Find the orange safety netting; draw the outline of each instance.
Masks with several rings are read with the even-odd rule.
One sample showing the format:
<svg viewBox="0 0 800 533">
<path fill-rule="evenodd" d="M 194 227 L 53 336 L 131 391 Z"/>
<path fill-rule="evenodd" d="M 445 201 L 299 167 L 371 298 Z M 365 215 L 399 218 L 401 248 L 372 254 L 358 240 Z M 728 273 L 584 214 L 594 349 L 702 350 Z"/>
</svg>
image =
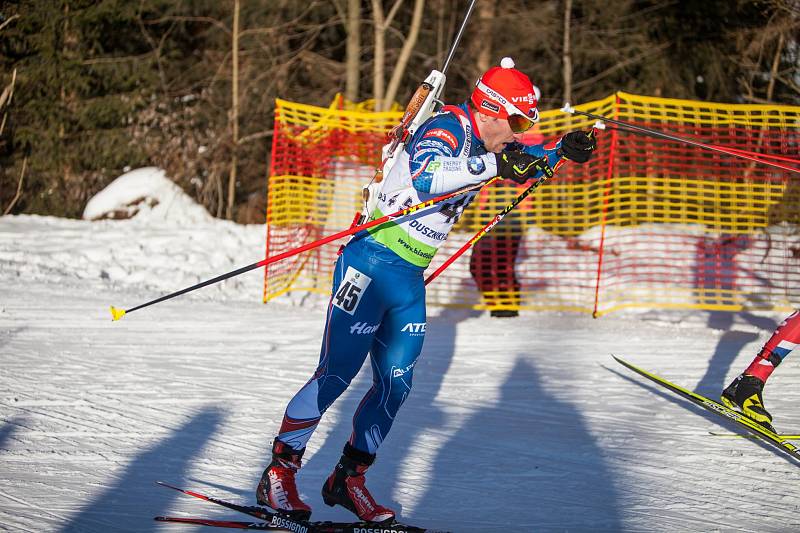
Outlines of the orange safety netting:
<svg viewBox="0 0 800 533">
<path fill-rule="evenodd" d="M 787 310 L 800 302 L 800 175 L 680 143 L 612 130 L 601 132 L 595 157 L 587 165 L 565 164 L 554 178 L 540 188 L 428 287 L 428 304 L 488 309 L 549 309 L 604 313 L 627 307 L 733 310 L 760 308 Z M 360 207 L 360 188 L 372 178 L 387 131 L 400 120 L 400 111 L 377 113 L 345 107 L 339 99 L 328 109 L 277 100 L 272 167 L 268 182 L 267 255 L 273 255 L 347 228 Z M 800 151 L 800 107 L 714 104 L 619 93 L 576 108 L 699 141 L 747 151 L 797 158 Z M 328 295 L 333 263 L 341 240 L 269 266 L 265 278 L 265 301 L 290 291 L 309 291 Z M 502 182 L 487 188 L 466 211 L 427 271 L 432 272 L 510 202 L 524 187 Z M 544 112 L 532 140 L 557 138 L 567 131 L 592 127 L 592 120 L 554 110 Z"/>
</svg>

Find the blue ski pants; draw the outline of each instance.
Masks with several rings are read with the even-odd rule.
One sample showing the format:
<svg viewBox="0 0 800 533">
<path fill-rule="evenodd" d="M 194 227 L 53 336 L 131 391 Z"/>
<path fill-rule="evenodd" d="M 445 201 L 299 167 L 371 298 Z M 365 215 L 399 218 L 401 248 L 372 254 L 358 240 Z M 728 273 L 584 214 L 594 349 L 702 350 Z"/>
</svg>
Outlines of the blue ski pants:
<svg viewBox="0 0 800 533">
<path fill-rule="evenodd" d="M 388 433 L 399 409 L 411 391 L 413 370 L 422 349 L 426 327 L 424 269 L 407 262 L 368 236 L 349 242 L 337 260 L 318 366 L 313 376 L 289 403 L 277 438 L 297 450 L 304 449 L 322 415 L 347 388 L 369 353 L 374 381 L 354 414 L 350 445 L 373 455 Z"/>
</svg>

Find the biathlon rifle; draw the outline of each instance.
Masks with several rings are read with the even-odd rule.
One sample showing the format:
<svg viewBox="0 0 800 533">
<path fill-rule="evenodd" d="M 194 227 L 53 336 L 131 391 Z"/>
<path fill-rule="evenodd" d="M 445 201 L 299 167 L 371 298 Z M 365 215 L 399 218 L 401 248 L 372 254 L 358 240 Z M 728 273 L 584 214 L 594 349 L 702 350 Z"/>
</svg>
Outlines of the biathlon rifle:
<svg viewBox="0 0 800 533">
<path fill-rule="evenodd" d="M 443 103 L 440 99 L 446 80 L 446 72 L 473 9 L 476 0 L 472 0 L 468 7 L 464 18 L 446 59 L 441 71 L 434 69 L 417 89 L 412 96 L 399 123 L 388 133 L 388 142 L 382 149 L 382 160 L 369 184 L 363 188 L 362 194 L 364 205 L 362 212 L 357 214 L 352 225 L 362 224 L 370 216 L 377 202 L 377 194 L 380 189 L 383 178 L 393 167 L 406 143 L 423 123 L 442 107 Z"/>
</svg>

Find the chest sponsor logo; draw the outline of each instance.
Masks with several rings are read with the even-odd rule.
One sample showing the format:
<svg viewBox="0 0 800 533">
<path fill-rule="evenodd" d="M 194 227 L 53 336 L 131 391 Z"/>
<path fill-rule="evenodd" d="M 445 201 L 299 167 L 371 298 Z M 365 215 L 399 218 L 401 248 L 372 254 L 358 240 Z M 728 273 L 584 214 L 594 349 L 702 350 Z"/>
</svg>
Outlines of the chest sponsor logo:
<svg viewBox="0 0 800 533">
<path fill-rule="evenodd" d="M 476 156 L 474 157 L 470 157 L 467 162 L 467 166 L 470 173 L 474 175 L 479 175 L 483 173 L 486 169 L 485 163 L 482 158 Z"/>
<path fill-rule="evenodd" d="M 412 220 L 408 225 L 423 235 L 431 238 L 437 240 L 445 240 L 447 236 L 447 232 L 441 232 L 434 229 L 421 223 L 417 220 Z"/>
<path fill-rule="evenodd" d="M 452 156 L 454 153 L 449 144 L 438 139 L 425 139 L 427 140 L 422 140 L 416 144 L 417 151 L 414 157 L 418 157 L 425 153 L 432 153 L 436 155 Z"/>
<path fill-rule="evenodd" d="M 426 164 L 426 165 L 424 169 L 424 172 L 435 172 L 441 169 L 442 165 L 441 162 L 437 161 L 431 161 Z"/>
<path fill-rule="evenodd" d="M 440 128 L 435 129 L 431 130 L 424 135 L 423 138 L 430 138 L 439 139 L 447 143 L 452 149 L 452 150 L 456 150 L 458 146 L 458 142 L 455 136 L 450 132 L 444 129 Z"/>
<path fill-rule="evenodd" d="M 464 124 L 465 132 L 466 139 L 465 140 L 464 146 L 461 153 L 463 155 L 469 155 L 471 150 L 471 141 L 472 137 L 471 126 L 468 124 Z"/>
</svg>

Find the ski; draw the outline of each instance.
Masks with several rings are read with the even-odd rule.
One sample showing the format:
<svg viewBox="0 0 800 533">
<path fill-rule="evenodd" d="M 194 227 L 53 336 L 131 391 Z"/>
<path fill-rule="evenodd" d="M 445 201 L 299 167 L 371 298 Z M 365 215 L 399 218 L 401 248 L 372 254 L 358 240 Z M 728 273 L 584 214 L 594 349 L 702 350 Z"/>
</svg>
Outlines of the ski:
<svg viewBox="0 0 800 533">
<path fill-rule="evenodd" d="M 254 522 L 230 520 L 223 520 L 189 517 L 157 516 L 155 521 L 189 524 L 224 528 L 275 531 L 288 531 L 296 533 L 414 533 L 431 532 L 428 530 L 395 523 L 386 525 L 369 523 L 304 522 L 284 519 L 283 517 L 276 517 L 272 522 Z"/>
<path fill-rule="evenodd" d="M 773 433 L 745 415 L 727 407 L 720 403 L 694 392 L 679 386 L 657 375 L 637 367 L 623 360 L 612 354 L 613 358 L 619 363 L 653 382 L 689 400 L 710 412 L 734 422 L 761 440 L 788 454 L 796 460 L 800 460 L 800 449 L 779 434 Z"/>
<path fill-rule="evenodd" d="M 187 517 L 158 516 L 154 518 L 157 521 L 209 526 L 226 528 L 283 531 L 286 531 L 283 527 L 274 525 L 266 522 L 249 522 L 243 521 L 221 520 Z"/>
<path fill-rule="evenodd" d="M 709 431 L 708 433 L 713 436 L 721 437 L 740 438 L 757 438 L 754 434 L 745 434 L 725 432 L 715 431 Z M 785 440 L 800 440 L 800 434 L 792 434 L 780 433 L 776 435 Z"/>
<path fill-rule="evenodd" d="M 180 488 L 161 481 L 156 481 L 158 485 L 175 490 L 182 493 L 247 515 L 265 521 L 263 522 L 250 522 L 183 517 L 175 517 L 163 516 L 155 517 L 156 521 L 174 522 L 230 528 L 290 531 L 296 533 L 448 533 L 393 522 L 388 524 L 379 523 L 351 522 L 308 521 L 291 518 L 260 506 L 243 505 L 212 497 L 198 492 Z"/>
</svg>

